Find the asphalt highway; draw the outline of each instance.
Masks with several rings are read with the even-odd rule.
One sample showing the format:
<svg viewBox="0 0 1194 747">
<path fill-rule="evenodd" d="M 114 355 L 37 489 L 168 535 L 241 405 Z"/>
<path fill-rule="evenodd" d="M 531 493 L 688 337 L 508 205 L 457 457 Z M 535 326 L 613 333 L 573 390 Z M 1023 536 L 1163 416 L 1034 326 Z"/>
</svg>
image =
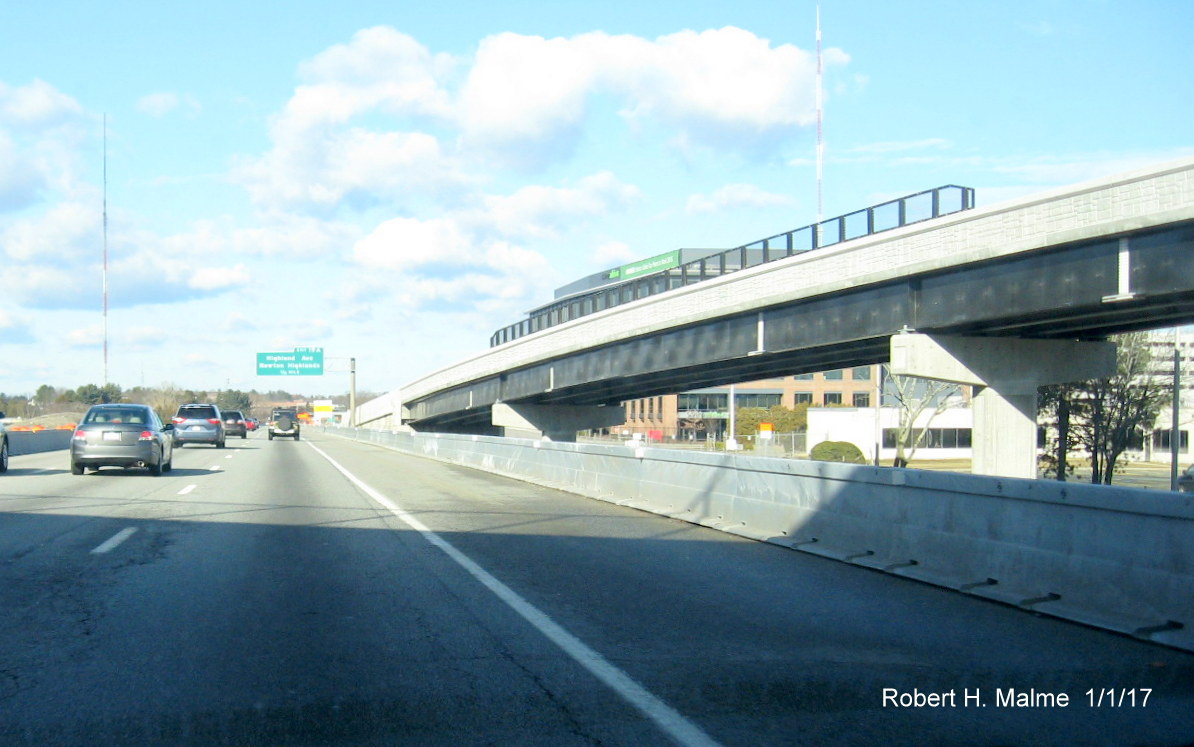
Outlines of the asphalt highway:
<svg viewBox="0 0 1194 747">
<path fill-rule="evenodd" d="M 16 456 L 0 482 L 0 744 L 71 745 L 163 744 L 740 745 L 917 745 L 936 744 L 1177 745 L 1194 742 L 1194 655 L 629 509 L 309 431 L 302 440 L 230 439 L 226 449 L 195 446 L 176 451 L 174 470 L 160 477 L 112 469 L 74 477 L 65 451 Z"/>
</svg>

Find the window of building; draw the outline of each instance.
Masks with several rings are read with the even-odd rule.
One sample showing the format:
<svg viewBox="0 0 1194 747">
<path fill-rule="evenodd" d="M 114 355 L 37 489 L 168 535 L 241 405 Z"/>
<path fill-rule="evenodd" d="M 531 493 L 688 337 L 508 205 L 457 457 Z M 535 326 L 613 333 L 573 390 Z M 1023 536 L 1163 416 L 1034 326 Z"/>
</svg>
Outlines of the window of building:
<svg viewBox="0 0 1194 747">
<path fill-rule="evenodd" d="M 762 393 L 740 392 L 735 394 L 735 406 L 741 408 L 759 408 L 768 409 L 774 406 L 781 404 L 782 395 L 777 393 Z"/>
<path fill-rule="evenodd" d="M 854 407 L 863 408 L 870 407 L 870 394 L 863 392 L 856 392 L 852 394 L 853 405 Z"/>
<path fill-rule="evenodd" d="M 812 404 L 813 400 L 813 396 L 811 392 L 794 392 L 794 404 L 798 405 L 801 404 Z"/>
<path fill-rule="evenodd" d="M 1172 437 L 1172 430 L 1154 430 L 1152 438 L 1154 449 L 1167 450 L 1171 449 Z M 1188 452 L 1188 432 L 1183 430 L 1179 430 L 1179 452 Z"/>
<path fill-rule="evenodd" d="M 677 396 L 678 410 L 717 411 L 725 411 L 728 407 L 728 393 L 685 393 Z"/>
<path fill-rule="evenodd" d="M 852 379 L 856 381 L 869 381 L 872 377 L 871 372 L 872 370 L 870 366 L 862 366 L 858 367 L 854 367 L 851 372 Z"/>
<path fill-rule="evenodd" d="M 843 372 L 840 368 L 836 370 L 826 371 L 823 375 L 825 380 L 830 381 L 844 380 Z"/>
<path fill-rule="evenodd" d="M 920 447 L 933 449 L 948 448 L 972 448 L 972 428 L 929 428 L 923 434 L 923 438 L 920 442 Z M 895 448 L 898 430 L 893 428 L 884 428 L 883 433 L 883 448 Z M 921 437 L 921 432 L 917 432 L 917 436 Z"/>
<path fill-rule="evenodd" d="M 824 403 L 826 406 L 835 405 L 841 405 L 843 402 L 842 392 L 824 392 Z"/>
<path fill-rule="evenodd" d="M 814 375 L 810 373 L 806 374 L 800 374 L 793 376 L 794 380 L 801 381 L 811 381 L 814 379 Z"/>
</svg>

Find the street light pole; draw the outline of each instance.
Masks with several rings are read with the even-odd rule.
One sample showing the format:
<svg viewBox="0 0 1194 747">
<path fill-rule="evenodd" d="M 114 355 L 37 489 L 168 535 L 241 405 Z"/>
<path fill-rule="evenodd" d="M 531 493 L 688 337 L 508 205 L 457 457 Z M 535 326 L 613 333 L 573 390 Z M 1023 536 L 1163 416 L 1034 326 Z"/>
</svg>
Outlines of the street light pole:
<svg viewBox="0 0 1194 747">
<path fill-rule="evenodd" d="M 350 404 L 349 423 L 350 427 L 356 427 L 356 368 L 355 357 L 350 357 Z"/>
<path fill-rule="evenodd" d="M 1173 363 L 1174 367 L 1173 376 L 1172 408 L 1171 415 L 1172 420 L 1170 438 L 1171 464 L 1170 468 L 1171 490 L 1176 491 L 1178 487 L 1180 432 L 1179 420 L 1180 406 L 1180 381 L 1181 377 L 1180 366 L 1180 352 L 1177 340 L 1177 333 L 1175 329 L 1175 339 L 1173 355 Z"/>
</svg>

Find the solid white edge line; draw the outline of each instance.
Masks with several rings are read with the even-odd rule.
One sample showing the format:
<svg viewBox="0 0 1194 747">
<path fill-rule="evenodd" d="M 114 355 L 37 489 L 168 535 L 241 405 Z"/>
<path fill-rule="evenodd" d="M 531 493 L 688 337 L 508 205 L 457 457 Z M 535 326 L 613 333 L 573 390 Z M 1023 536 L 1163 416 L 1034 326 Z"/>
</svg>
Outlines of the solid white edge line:
<svg viewBox="0 0 1194 747">
<path fill-rule="evenodd" d="M 510 588 L 389 499 L 359 479 L 322 450 L 308 442 L 310 446 L 359 489 L 443 552 L 572 658 L 658 726 L 680 745 L 711 746 L 718 744 L 696 725 L 647 690 Z"/>
<path fill-rule="evenodd" d="M 110 551 L 121 544 L 137 531 L 137 527 L 129 527 L 122 530 L 97 547 L 91 550 L 91 554 L 102 554 Z"/>
</svg>

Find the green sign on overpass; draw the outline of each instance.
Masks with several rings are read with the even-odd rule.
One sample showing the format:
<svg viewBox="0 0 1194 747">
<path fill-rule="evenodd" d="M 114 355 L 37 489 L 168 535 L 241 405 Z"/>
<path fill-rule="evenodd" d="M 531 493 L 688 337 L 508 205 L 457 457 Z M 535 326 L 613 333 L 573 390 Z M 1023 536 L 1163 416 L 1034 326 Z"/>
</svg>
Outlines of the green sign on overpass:
<svg viewBox="0 0 1194 747">
<path fill-rule="evenodd" d="M 271 352 L 257 353 L 257 375 L 266 376 L 323 375 L 323 348 L 297 348 L 292 352 Z"/>
</svg>

